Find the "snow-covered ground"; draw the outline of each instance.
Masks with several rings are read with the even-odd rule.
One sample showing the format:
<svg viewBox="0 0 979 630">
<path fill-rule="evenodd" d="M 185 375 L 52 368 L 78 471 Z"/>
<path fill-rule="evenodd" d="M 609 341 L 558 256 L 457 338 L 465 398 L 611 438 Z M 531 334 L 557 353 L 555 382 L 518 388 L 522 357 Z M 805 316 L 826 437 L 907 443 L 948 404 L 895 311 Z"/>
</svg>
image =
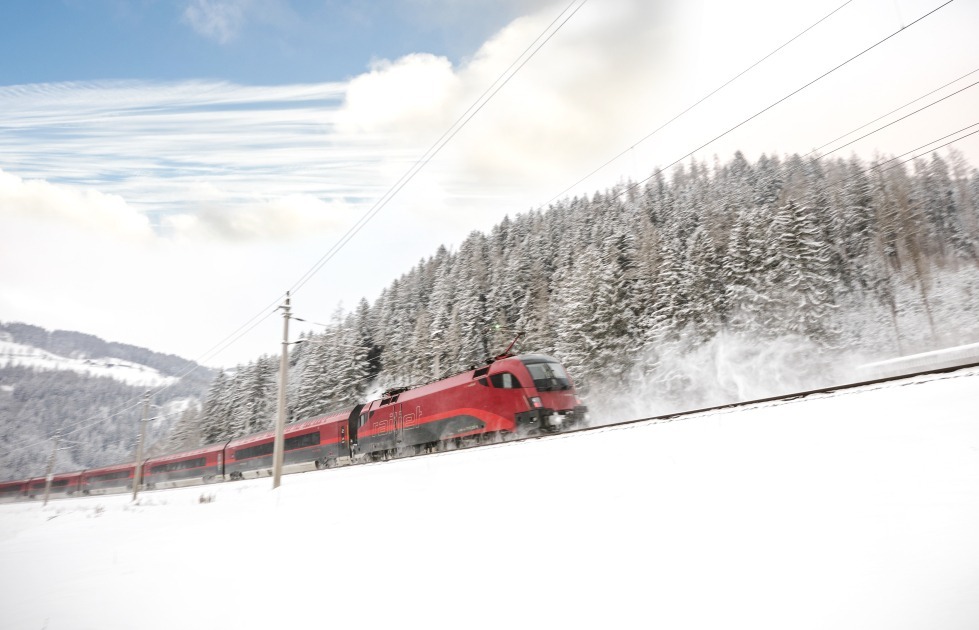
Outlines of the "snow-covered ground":
<svg viewBox="0 0 979 630">
<path fill-rule="evenodd" d="M 91 376 L 106 376 L 136 386 L 154 387 L 174 383 L 178 378 L 165 376 L 153 368 L 121 359 L 105 358 L 94 359 L 63 357 L 38 348 L 13 342 L 8 340 L 0 339 L 0 364 L 25 366 L 39 370 L 68 370 Z"/>
<path fill-rule="evenodd" d="M 0 628 L 15 630 L 115 630 L 179 628 L 591 628 L 912 629 L 973 630 L 979 624 L 979 372 L 974 370 L 658 423 L 650 422 L 388 463 L 287 476 L 277 491 L 268 479 L 143 493 L 135 506 L 127 495 L 0 506 Z"/>
</svg>

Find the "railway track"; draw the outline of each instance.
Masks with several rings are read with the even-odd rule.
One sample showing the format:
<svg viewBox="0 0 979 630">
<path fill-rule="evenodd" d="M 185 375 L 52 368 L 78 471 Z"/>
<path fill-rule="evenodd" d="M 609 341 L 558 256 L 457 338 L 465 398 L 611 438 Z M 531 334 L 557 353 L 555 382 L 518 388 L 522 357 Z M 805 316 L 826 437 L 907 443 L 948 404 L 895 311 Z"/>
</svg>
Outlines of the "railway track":
<svg viewBox="0 0 979 630">
<path fill-rule="evenodd" d="M 391 452 L 382 458 L 362 460 L 350 460 L 342 465 L 326 469 L 336 472 L 352 466 L 380 465 L 396 461 L 500 445 L 567 437 L 573 435 L 648 423 L 669 423 L 748 408 L 768 405 L 772 406 L 790 404 L 815 396 L 849 395 L 865 388 L 889 386 L 913 385 L 919 382 L 912 379 L 945 375 L 955 378 L 954 373 L 979 367 L 979 361 L 916 371 L 904 374 L 895 375 L 797 392 L 785 395 L 768 397 L 692 409 L 604 424 L 592 424 L 588 426 L 578 426 L 554 433 L 543 432 L 530 435 L 520 435 L 512 434 L 505 438 L 487 439 L 486 435 L 478 439 L 447 442 L 445 448 L 430 451 L 416 450 L 404 453 Z M 200 479 L 183 484 L 177 484 L 163 488 L 143 488 L 140 492 L 156 492 L 174 487 L 203 486 L 215 483 L 230 483 L 239 479 L 216 479 L 205 482 Z M 312 462 L 287 466 L 282 470 L 286 474 L 295 474 L 320 470 Z M 262 470 L 245 478 L 253 479 L 271 476 L 271 471 Z M 52 501 L 67 498 L 85 498 L 75 495 L 66 497 L 51 497 Z M 88 498 L 96 498 L 104 495 L 92 493 Z M 112 495 L 117 492 L 105 492 Z"/>
<path fill-rule="evenodd" d="M 504 440 L 460 445 L 451 448 L 430 453 L 420 453 L 364 464 L 380 464 L 389 461 L 442 454 L 448 452 L 473 449 L 500 444 L 510 444 L 545 439 L 552 439 L 577 434 L 599 431 L 615 427 L 621 427 L 646 423 L 665 423 L 685 420 L 707 414 L 715 414 L 721 412 L 733 412 L 737 410 L 756 406 L 790 404 L 812 396 L 829 395 L 845 395 L 854 393 L 860 389 L 877 386 L 896 385 L 903 381 L 921 377 L 942 375 L 979 367 L 979 361 L 923 370 L 814 389 L 783 395 L 754 399 L 686 410 L 610 423 L 576 427 L 554 433 L 544 433 L 522 436 L 512 436 Z M 916 384 L 909 381 L 908 385 Z"/>
</svg>

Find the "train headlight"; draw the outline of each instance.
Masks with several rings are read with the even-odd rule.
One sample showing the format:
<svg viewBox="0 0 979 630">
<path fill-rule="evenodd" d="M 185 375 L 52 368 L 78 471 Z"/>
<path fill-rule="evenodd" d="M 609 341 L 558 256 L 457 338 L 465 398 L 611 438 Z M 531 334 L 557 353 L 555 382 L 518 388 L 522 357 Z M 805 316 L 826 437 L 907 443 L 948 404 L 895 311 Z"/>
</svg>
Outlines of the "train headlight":
<svg viewBox="0 0 979 630">
<path fill-rule="evenodd" d="M 535 397 L 528 398 L 532 408 L 538 409 L 543 408 L 543 404 L 541 398 L 535 396 Z"/>
</svg>

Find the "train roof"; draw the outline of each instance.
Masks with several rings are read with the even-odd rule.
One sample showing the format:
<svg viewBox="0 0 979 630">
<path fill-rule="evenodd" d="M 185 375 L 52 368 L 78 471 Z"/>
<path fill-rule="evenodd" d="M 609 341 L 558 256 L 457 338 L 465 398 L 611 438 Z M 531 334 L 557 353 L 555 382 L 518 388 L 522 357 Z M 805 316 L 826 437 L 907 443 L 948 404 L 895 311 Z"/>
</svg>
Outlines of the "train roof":
<svg viewBox="0 0 979 630">
<path fill-rule="evenodd" d="M 155 464 L 166 462 L 175 461 L 187 458 L 223 451 L 228 442 L 222 442 L 213 444 L 190 451 L 173 454 L 159 456 L 147 459 L 144 465 L 148 465 L 151 462 Z"/>
<path fill-rule="evenodd" d="M 349 409 L 289 424 L 285 427 L 285 433 L 291 433 L 319 426 L 333 424 L 339 422 L 346 422 L 353 410 L 353 406 Z M 244 445 L 264 441 L 275 437 L 275 430 L 270 430 L 261 433 L 249 435 L 234 439 L 226 445 L 230 448 L 237 448 Z"/>
<path fill-rule="evenodd" d="M 80 478 L 85 471 L 72 471 L 74 472 L 62 473 L 57 473 L 52 475 L 52 480 L 56 480 L 76 478 Z M 31 484 L 35 484 L 38 482 L 46 482 L 46 476 L 40 476 L 38 477 L 34 477 L 29 480 Z"/>
<path fill-rule="evenodd" d="M 561 363 L 557 359 L 549 355 L 537 354 L 525 354 L 512 357 L 521 361 L 527 364 L 544 363 Z"/>
<path fill-rule="evenodd" d="M 94 475 L 118 471 L 124 470 L 135 467 L 135 462 L 118 464 L 97 468 L 87 469 L 82 473 L 86 476 Z"/>
</svg>

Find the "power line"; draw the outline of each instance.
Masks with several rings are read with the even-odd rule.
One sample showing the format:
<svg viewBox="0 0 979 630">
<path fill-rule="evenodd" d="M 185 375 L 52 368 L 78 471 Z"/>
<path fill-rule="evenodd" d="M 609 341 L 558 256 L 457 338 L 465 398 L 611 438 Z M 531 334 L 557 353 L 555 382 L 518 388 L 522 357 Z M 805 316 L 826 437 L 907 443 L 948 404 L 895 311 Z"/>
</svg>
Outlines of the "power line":
<svg viewBox="0 0 979 630">
<path fill-rule="evenodd" d="M 579 185 L 617 160 L 640 144 L 644 142 L 716 94 L 741 77 L 798 39 L 845 7 L 854 0 L 848 0 L 841 5 L 815 22 L 805 29 L 761 58 L 685 109 L 681 112 L 635 142 L 629 147 L 607 161 L 559 193 L 544 205 L 549 205 Z"/>
<path fill-rule="evenodd" d="M 955 1 L 947 0 L 947 1 L 918 18 L 906 26 L 904 26 L 829 70 L 774 102 L 730 128 L 677 159 L 665 167 L 656 169 L 652 175 L 626 187 L 616 198 L 631 191 L 654 177 L 698 152 L 780 104 L 845 66 L 899 34 L 910 28 Z"/>
<path fill-rule="evenodd" d="M 820 157 L 825 157 L 843 149 L 857 142 L 875 134 L 909 117 L 919 113 L 952 97 L 967 89 L 979 84 L 979 80 L 951 94 L 945 96 L 904 116 L 882 126 L 852 141 L 837 147 L 825 153 L 820 155 Z M 895 109 L 889 113 L 859 127 L 855 130 L 839 137 L 845 137 L 860 129 L 862 129 L 894 112 L 904 108 L 949 85 L 979 70 L 979 68 L 929 93 Z M 970 125 L 965 128 L 936 140 L 934 140 L 908 152 L 899 155 L 884 162 L 885 163 L 904 156 L 911 152 L 916 151 L 930 144 L 940 141 L 965 129 L 970 128 L 975 125 Z M 785 174 L 786 177 L 795 173 L 802 166 L 797 166 L 788 170 Z M 803 160 L 817 152 L 817 148 L 799 158 Z M 824 147 L 833 142 L 834 141 L 821 145 Z"/>
<path fill-rule="evenodd" d="M 804 158 L 823 149 L 827 146 L 859 131 L 921 100 L 946 88 L 979 71 L 979 67 L 935 89 L 868 122 L 814 149 L 802 157 Z M 963 89 L 977 85 L 974 83 Z M 941 101 L 935 101 L 933 104 Z M 955 92 L 953 95 L 959 93 Z"/>
<path fill-rule="evenodd" d="M 588 0 L 573 0 L 495 81 L 413 165 L 327 252 L 289 290 L 294 294 L 300 289 L 356 235 L 422 168 L 438 154 L 441 150 L 495 95 L 584 5 Z"/>
<path fill-rule="evenodd" d="M 891 158 L 864 171 L 865 173 L 879 168 L 883 165 L 907 155 L 921 150 L 925 147 L 940 141 L 974 127 L 979 126 L 979 122 L 967 126 L 940 138 L 931 141 L 895 157 Z M 921 157 L 926 154 L 948 146 L 973 135 L 979 133 L 979 129 L 956 138 L 936 147 L 932 147 L 920 153 L 898 163 L 884 169 L 880 172 L 886 172 Z"/>
<path fill-rule="evenodd" d="M 874 134 L 925 110 L 962 92 L 979 84 L 979 80 L 973 83 L 912 112 L 886 124 L 866 134 L 847 143 L 835 148 L 827 153 L 833 153 L 849 146 Z M 819 149 L 817 149 L 804 156 L 805 158 Z M 824 143 L 823 147 L 828 146 Z"/>
</svg>

